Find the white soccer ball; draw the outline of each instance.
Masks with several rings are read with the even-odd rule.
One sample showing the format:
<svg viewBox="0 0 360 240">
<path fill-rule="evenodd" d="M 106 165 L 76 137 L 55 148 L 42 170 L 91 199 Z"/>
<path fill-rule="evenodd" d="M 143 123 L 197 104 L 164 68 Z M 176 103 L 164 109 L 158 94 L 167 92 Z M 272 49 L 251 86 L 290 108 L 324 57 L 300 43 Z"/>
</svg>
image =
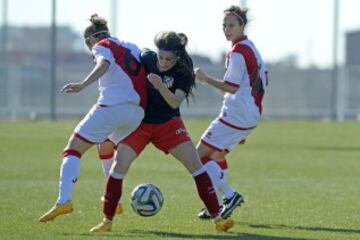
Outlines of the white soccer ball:
<svg viewBox="0 0 360 240">
<path fill-rule="evenodd" d="M 148 216 L 152 216 L 159 212 L 162 207 L 164 200 L 163 195 L 158 187 L 152 184 L 146 183 L 142 184 L 140 184 L 136 186 L 133 190 L 131 194 L 131 205 L 133 209 L 138 215 L 146 217 Z"/>
</svg>

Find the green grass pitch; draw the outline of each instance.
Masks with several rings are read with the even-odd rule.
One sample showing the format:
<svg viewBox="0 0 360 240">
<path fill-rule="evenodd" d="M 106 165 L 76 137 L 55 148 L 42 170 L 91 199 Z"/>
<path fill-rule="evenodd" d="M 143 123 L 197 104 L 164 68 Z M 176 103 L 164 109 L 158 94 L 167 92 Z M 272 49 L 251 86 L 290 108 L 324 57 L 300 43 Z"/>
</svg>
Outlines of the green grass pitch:
<svg viewBox="0 0 360 240">
<path fill-rule="evenodd" d="M 202 206 L 197 194 L 191 177 L 180 163 L 150 146 L 132 166 L 124 183 L 124 214 L 116 217 L 112 232 L 104 234 L 89 234 L 88 230 L 102 219 L 100 198 L 104 188 L 104 178 L 102 174 L 101 165 L 93 148 L 83 156 L 79 181 L 77 182 L 73 198 L 75 210 L 72 214 L 58 218 L 53 222 L 45 224 L 38 222 L 37 218 L 51 207 L 57 196 L 59 168 L 61 161 L 61 152 L 76 123 L 71 121 L 53 123 L 41 122 L 0 122 L 0 239 L 170 239 L 256 239 L 260 240 L 285 239 L 295 240 L 302 239 L 360 239 L 360 123 L 350 122 L 341 124 L 304 121 L 263 121 L 247 140 L 247 144 L 239 147 L 228 156 L 231 184 L 245 195 L 246 202 L 242 207 L 236 210 L 233 217 L 237 225 L 227 234 L 217 234 L 210 222 L 197 220 L 196 214 Z M 138 216 L 132 211 L 129 202 L 130 192 L 136 185 L 145 182 L 157 184 L 163 192 L 165 200 L 163 208 L 157 216 L 146 218 Z M 186 124 L 194 141 L 198 140 L 202 131 L 209 125 L 210 119 L 188 120 Z"/>
</svg>

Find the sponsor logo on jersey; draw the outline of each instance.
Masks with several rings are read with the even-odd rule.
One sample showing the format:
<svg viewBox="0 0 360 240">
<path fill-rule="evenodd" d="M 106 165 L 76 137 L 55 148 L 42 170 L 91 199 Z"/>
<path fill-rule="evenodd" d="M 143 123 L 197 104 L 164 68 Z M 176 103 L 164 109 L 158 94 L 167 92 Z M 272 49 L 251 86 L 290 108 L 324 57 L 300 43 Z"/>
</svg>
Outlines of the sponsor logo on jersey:
<svg viewBox="0 0 360 240">
<path fill-rule="evenodd" d="M 178 135 L 184 133 L 188 134 L 187 133 L 187 132 L 185 128 L 180 128 L 178 129 L 177 129 L 175 134 Z"/>
</svg>

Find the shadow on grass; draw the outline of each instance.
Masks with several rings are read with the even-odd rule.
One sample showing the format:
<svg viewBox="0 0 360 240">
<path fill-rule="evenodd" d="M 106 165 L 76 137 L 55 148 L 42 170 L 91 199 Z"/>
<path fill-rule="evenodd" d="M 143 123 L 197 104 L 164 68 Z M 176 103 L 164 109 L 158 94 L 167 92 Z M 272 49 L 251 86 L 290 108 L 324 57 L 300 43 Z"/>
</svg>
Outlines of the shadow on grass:
<svg viewBox="0 0 360 240">
<path fill-rule="evenodd" d="M 286 148 L 287 149 L 294 150 L 294 149 L 298 150 L 300 149 L 313 151 L 340 152 L 360 152 L 360 147 L 356 146 L 345 146 L 331 145 L 323 146 L 317 145 L 319 146 L 307 145 L 298 145 L 288 144 L 285 146 L 284 144 L 268 143 L 259 143 L 259 144 L 251 146 L 252 148 L 257 149 L 257 148 L 262 149 L 270 147 L 273 149 L 279 148 L 282 149 Z"/>
<path fill-rule="evenodd" d="M 80 234 L 66 233 L 61 234 L 69 237 L 75 235 L 91 239 L 100 237 L 103 238 L 109 238 L 113 239 L 116 237 L 120 238 L 133 239 L 147 239 L 155 237 L 158 239 L 206 239 L 210 240 L 212 239 L 237 240 L 312 240 L 308 238 L 283 237 L 264 235 L 252 234 L 236 232 L 232 232 L 219 234 L 187 234 L 163 231 L 159 231 L 149 230 L 151 231 L 143 230 L 133 230 L 129 231 L 119 232 L 97 233 L 84 233 Z"/>
<path fill-rule="evenodd" d="M 341 146 L 307 146 L 303 148 L 306 148 L 310 150 L 321 151 L 327 151 L 344 152 L 360 152 L 360 147 Z"/>
<path fill-rule="evenodd" d="M 309 240 L 307 239 L 301 238 L 279 237 L 263 235 L 243 233 L 238 232 L 238 233 L 234 232 L 214 234 L 213 235 L 207 234 L 187 234 L 170 232 L 162 231 L 152 231 L 136 230 L 129 232 L 137 235 L 135 236 L 141 235 L 146 236 L 153 235 L 160 238 L 161 239 L 170 239 L 168 238 L 175 239 L 221 239 L 230 240 L 235 239 L 242 240 L 240 239 L 253 240 Z"/>
<path fill-rule="evenodd" d="M 279 229 L 296 230 L 315 231 L 321 231 L 339 233 L 347 233 L 360 234 L 360 230 L 354 229 L 333 228 L 317 227 L 294 226 L 278 224 L 254 224 L 242 222 L 237 222 L 238 226 L 239 225 L 247 226 L 253 228 L 272 229 Z"/>
</svg>

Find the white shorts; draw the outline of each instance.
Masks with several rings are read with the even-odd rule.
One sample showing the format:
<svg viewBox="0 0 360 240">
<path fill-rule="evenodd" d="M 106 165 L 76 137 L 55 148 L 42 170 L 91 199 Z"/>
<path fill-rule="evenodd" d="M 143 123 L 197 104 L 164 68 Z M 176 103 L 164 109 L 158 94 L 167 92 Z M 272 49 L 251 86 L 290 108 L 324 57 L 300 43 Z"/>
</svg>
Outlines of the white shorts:
<svg viewBox="0 0 360 240">
<path fill-rule="evenodd" d="M 101 107 L 97 105 L 94 105 L 83 119 L 79 123 L 75 129 L 74 132 L 77 136 L 90 143 L 101 143 L 108 139 L 117 144 L 124 138 L 136 129 L 140 124 L 144 116 L 144 112 L 142 108 L 138 105 L 131 103 L 124 103 L 116 105 Z M 115 137 L 111 137 L 114 135 Z"/>
<path fill-rule="evenodd" d="M 239 144 L 243 141 L 246 137 L 255 127 L 248 129 L 240 129 L 224 122 L 219 119 L 215 119 L 203 134 L 201 138 L 201 142 L 211 148 L 218 151 L 222 151 L 224 150 L 228 152 L 235 148 Z"/>
</svg>

